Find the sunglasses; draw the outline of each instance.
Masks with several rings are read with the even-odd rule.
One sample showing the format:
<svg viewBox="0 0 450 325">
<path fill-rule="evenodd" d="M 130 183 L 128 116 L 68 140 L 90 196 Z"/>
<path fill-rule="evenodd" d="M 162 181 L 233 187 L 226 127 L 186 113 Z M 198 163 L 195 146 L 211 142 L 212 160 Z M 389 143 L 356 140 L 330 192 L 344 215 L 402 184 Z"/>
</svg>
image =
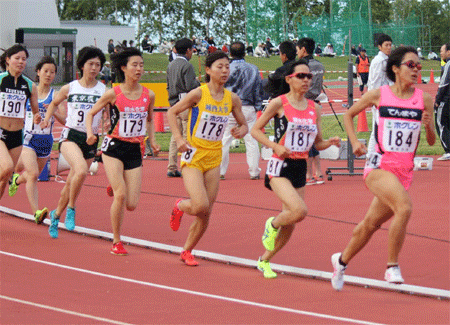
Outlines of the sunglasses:
<svg viewBox="0 0 450 325">
<path fill-rule="evenodd" d="M 416 63 L 412 60 L 409 61 L 401 63 L 401 65 L 405 65 L 409 68 L 411 69 L 418 68 L 416 69 L 420 70 L 422 69 L 422 65 L 420 63 Z"/>
<path fill-rule="evenodd" d="M 310 80 L 311 80 L 313 76 L 312 73 L 295 73 L 287 76 L 290 77 L 295 77 L 299 79 L 304 79 L 305 77 Z"/>
</svg>

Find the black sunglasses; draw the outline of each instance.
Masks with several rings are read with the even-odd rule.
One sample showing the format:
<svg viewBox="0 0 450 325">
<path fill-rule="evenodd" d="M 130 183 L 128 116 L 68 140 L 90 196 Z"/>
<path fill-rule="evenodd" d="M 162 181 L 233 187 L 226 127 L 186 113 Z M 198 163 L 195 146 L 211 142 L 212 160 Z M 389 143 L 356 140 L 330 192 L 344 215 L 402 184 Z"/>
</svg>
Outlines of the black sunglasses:
<svg viewBox="0 0 450 325">
<path fill-rule="evenodd" d="M 299 79 L 304 79 L 305 77 L 310 80 L 313 76 L 312 73 L 302 73 L 298 72 L 300 73 L 294 73 L 290 75 L 287 76 L 290 77 L 295 77 Z"/>
<path fill-rule="evenodd" d="M 417 68 L 419 70 L 423 69 L 422 68 L 422 67 L 421 63 L 416 63 L 412 60 L 410 60 L 406 62 L 402 62 L 401 65 L 405 65 L 409 68 L 412 69 Z"/>
</svg>

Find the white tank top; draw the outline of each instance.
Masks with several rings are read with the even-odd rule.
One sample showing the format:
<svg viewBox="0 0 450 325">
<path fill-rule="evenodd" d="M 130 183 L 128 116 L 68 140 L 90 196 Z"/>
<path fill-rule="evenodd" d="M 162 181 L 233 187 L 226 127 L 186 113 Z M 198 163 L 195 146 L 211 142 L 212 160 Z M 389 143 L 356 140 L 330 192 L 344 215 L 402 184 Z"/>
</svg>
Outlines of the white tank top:
<svg viewBox="0 0 450 325">
<path fill-rule="evenodd" d="M 69 84 L 69 92 L 67 102 L 67 112 L 66 127 L 71 128 L 86 133 L 86 115 L 87 113 L 104 93 L 107 87 L 103 83 L 99 82 L 93 88 L 85 88 L 81 86 L 77 79 Z M 94 116 L 92 125 L 93 133 L 97 135 L 101 116 L 101 110 Z"/>
</svg>

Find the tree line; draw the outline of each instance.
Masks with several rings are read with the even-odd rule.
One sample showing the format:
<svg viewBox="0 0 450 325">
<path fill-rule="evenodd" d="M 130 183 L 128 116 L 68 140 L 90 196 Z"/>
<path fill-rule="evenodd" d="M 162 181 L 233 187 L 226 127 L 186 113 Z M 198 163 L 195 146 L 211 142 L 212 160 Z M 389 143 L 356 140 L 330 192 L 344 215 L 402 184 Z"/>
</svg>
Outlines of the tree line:
<svg viewBox="0 0 450 325">
<path fill-rule="evenodd" d="M 56 0 L 58 12 L 61 20 L 107 20 L 116 25 L 136 25 L 138 32 L 135 38 L 139 40 L 147 34 L 160 43 L 165 40 L 196 36 L 198 38 L 213 36 L 219 43 L 246 39 L 246 10 L 249 0 Z M 372 8 L 372 23 L 381 24 L 394 20 L 407 20 L 410 15 L 417 15 L 422 25 L 430 26 L 430 37 L 426 36 L 431 42 L 430 46 L 435 49 L 450 41 L 450 4 L 448 0 L 369 0 Z M 286 11 L 285 24 L 287 34 L 297 38 L 296 27 L 304 16 L 317 17 L 330 11 L 330 0 L 263 0 L 259 3 L 281 2 Z"/>
</svg>

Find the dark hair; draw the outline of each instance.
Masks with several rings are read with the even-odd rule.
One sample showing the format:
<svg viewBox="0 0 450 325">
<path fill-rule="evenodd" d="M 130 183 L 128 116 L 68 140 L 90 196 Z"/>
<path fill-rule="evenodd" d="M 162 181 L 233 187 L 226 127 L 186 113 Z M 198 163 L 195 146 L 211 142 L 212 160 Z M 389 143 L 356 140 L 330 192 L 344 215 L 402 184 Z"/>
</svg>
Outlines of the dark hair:
<svg viewBox="0 0 450 325">
<path fill-rule="evenodd" d="M 138 49 L 134 47 L 128 47 L 119 52 L 111 54 L 110 58 L 112 62 L 112 70 L 115 71 L 118 81 L 119 82 L 123 82 L 125 79 L 125 75 L 121 68 L 123 66 L 127 66 L 128 61 L 130 57 L 134 56 L 138 56 L 142 57 L 142 52 Z"/>
<path fill-rule="evenodd" d="M 298 40 L 297 45 L 300 49 L 304 47 L 305 48 L 307 53 L 310 55 L 314 52 L 315 46 L 315 41 L 311 38 L 302 38 Z"/>
<path fill-rule="evenodd" d="M 77 60 L 76 65 L 77 63 L 77 67 L 80 72 L 81 77 L 83 76 L 83 72 L 82 68 L 87 61 L 93 58 L 99 58 L 101 64 L 100 69 L 102 69 L 104 64 L 106 60 L 105 56 L 101 50 L 99 48 L 91 46 L 87 46 L 89 47 L 84 47 L 79 51 Z"/>
<path fill-rule="evenodd" d="M 240 59 L 244 58 L 245 56 L 245 46 L 242 42 L 238 41 L 237 42 L 233 42 L 230 47 L 230 54 L 233 58 Z"/>
<path fill-rule="evenodd" d="M 284 77 L 285 77 L 294 73 L 295 69 L 296 66 L 301 65 L 306 65 L 308 68 L 309 70 L 308 61 L 304 59 L 300 59 L 296 61 L 289 64 L 285 72 Z"/>
<path fill-rule="evenodd" d="M 193 46 L 193 41 L 187 38 L 183 38 L 178 40 L 177 40 L 174 47 L 179 55 L 185 55 L 189 49 L 191 49 Z"/>
<path fill-rule="evenodd" d="M 450 43 L 445 43 L 447 44 L 443 44 L 445 45 L 445 49 L 446 51 L 450 51 Z"/>
<path fill-rule="evenodd" d="M 20 52 L 24 51 L 27 59 L 29 56 L 29 54 L 26 48 L 23 46 L 19 44 L 16 44 L 11 47 L 3 51 L 5 52 L 0 56 L 0 65 L 2 69 L 6 71 L 6 58 L 12 58 L 10 57 Z"/>
<path fill-rule="evenodd" d="M 280 53 L 285 54 L 289 61 L 290 60 L 294 60 L 296 56 L 296 45 L 291 41 L 283 41 L 279 46 Z"/>
<path fill-rule="evenodd" d="M 381 34 L 377 39 L 377 46 L 382 46 L 383 43 L 387 41 L 392 42 L 392 38 L 389 35 L 385 34 Z"/>
<path fill-rule="evenodd" d="M 227 58 L 229 60 L 228 56 L 225 52 L 218 50 L 214 52 L 209 54 L 208 55 L 205 60 L 205 67 L 211 68 L 212 64 L 216 61 L 223 58 Z M 208 82 L 210 81 L 210 77 L 207 73 L 205 79 L 207 83 Z"/>
<path fill-rule="evenodd" d="M 388 78 L 394 82 L 396 81 L 396 78 L 395 74 L 392 69 L 393 66 L 400 67 L 405 55 L 408 53 L 413 53 L 417 55 L 419 55 L 417 51 L 414 47 L 410 46 L 401 46 L 392 51 L 392 52 L 388 59 L 386 69 L 386 73 Z"/>
<path fill-rule="evenodd" d="M 55 67 L 55 74 L 57 71 L 57 66 L 55 61 L 53 57 L 49 56 L 44 56 L 37 64 L 35 67 L 35 72 L 37 72 L 46 64 L 53 64 Z M 36 78 L 36 82 L 39 82 L 39 77 L 37 73 Z"/>
</svg>

